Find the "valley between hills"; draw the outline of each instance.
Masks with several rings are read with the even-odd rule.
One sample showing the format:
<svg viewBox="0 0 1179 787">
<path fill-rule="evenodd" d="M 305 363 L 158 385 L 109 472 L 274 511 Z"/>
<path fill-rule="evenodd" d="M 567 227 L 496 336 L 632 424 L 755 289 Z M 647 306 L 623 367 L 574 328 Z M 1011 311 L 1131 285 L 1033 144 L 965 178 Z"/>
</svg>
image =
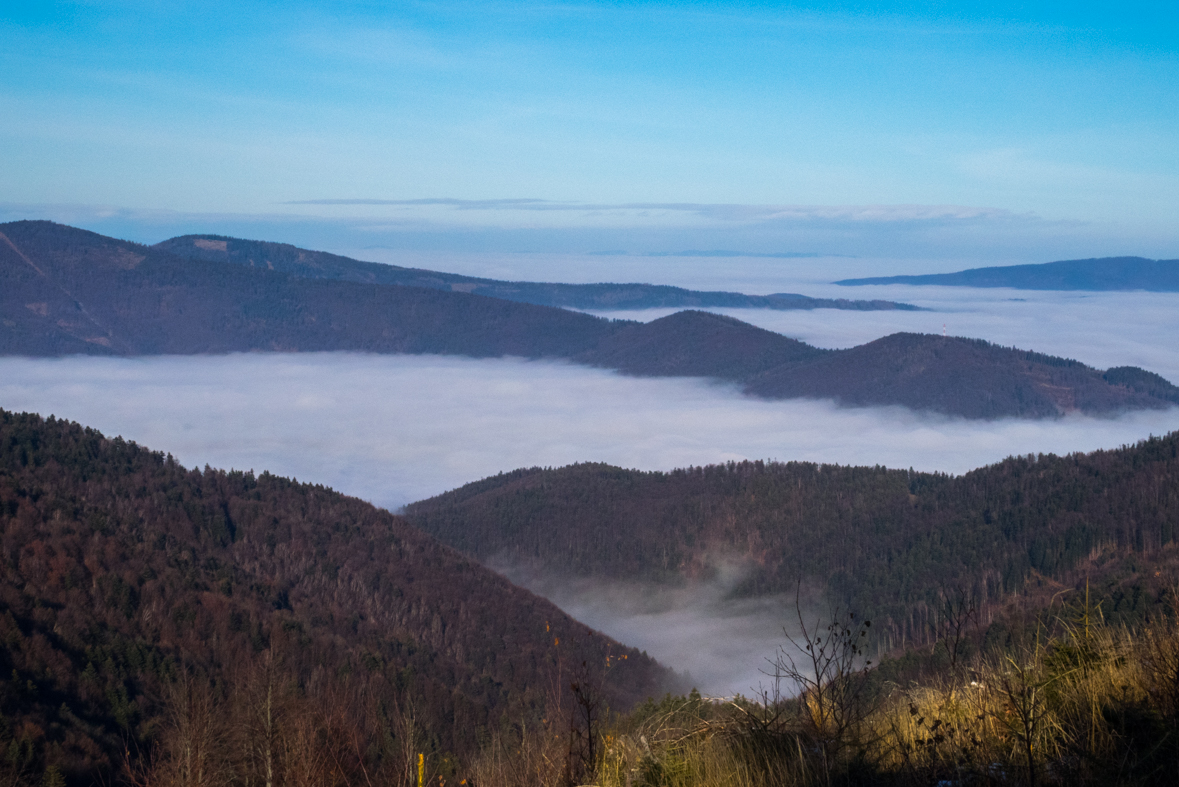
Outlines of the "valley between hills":
<svg viewBox="0 0 1179 787">
<path fill-rule="evenodd" d="M 641 472 L 597 464 L 525 469 L 490 477 L 404 508 L 409 522 L 477 560 L 496 560 L 553 576 L 627 580 L 672 587 L 711 579 L 725 562 L 745 566 L 743 578 L 730 592 L 737 597 L 790 595 L 799 583 L 845 609 L 871 610 L 885 650 L 926 639 L 948 589 L 962 588 L 986 619 L 1038 583 L 1071 588 L 1079 577 L 1120 577 L 1127 556 L 1145 560 L 1173 554 L 1179 516 L 1179 432 L 1120 449 L 1060 457 L 1049 455 L 1016 457 L 957 476 L 878 467 L 851 467 L 798 462 L 781 463 L 743 462 L 662 472 Z"/>
</svg>

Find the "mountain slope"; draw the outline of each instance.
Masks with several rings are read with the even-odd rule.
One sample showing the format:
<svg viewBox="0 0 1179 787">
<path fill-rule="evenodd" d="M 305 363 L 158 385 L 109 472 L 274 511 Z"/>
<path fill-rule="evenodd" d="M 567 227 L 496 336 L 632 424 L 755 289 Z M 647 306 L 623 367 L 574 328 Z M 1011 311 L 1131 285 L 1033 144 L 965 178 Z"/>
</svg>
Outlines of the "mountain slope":
<svg viewBox="0 0 1179 787">
<path fill-rule="evenodd" d="M 1179 400 L 1179 389 L 1147 371 L 1123 366 L 1106 374 L 1071 361 L 964 339 L 898 334 L 855 348 L 833 351 L 819 349 L 728 317 L 690 309 L 649 323 L 603 319 L 579 312 L 431 288 L 301 277 L 257 266 L 179 257 L 162 251 L 47 222 L 13 222 L 0 228 L 0 354 L 46 356 L 79 353 L 122 355 L 215 353 L 242 351 L 358 351 L 380 353 L 440 353 L 482 357 L 558 358 L 644 376 L 700 376 L 737 383 L 749 393 L 771 399 L 802 397 L 830 398 L 847 405 L 894 405 L 970 418 L 1051 417 L 1070 412 L 1111 413 L 1127 409 L 1167 407 Z"/>
<path fill-rule="evenodd" d="M 1179 432 L 1122 449 L 1066 456 L 1015 457 L 958 477 L 883 468 L 749 462 L 657 473 L 586 464 L 548 470 L 536 468 L 494 476 L 405 508 L 408 520 L 476 559 L 493 559 L 550 575 L 675 584 L 709 577 L 719 566 L 738 562 L 748 571 L 737 593 L 755 595 L 793 592 L 797 581 L 874 618 L 894 644 L 922 638 L 943 593 L 962 587 L 992 611 L 1039 581 L 1065 582 L 1085 571 L 1097 579 L 1145 571 L 1154 561 L 1179 559 Z"/>
<path fill-rule="evenodd" d="M 561 357 L 590 349 L 624 324 L 580 313 L 432 289 L 308 279 L 221 262 L 194 262 L 146 247 L 47 222 L 16 222 L 0 226 L 0 278 L 11 286 L 0 292 L 4 329 L 0 333 L 0 353 L 45 355 L 79 351 L 100 354 L 206 353 L 259 350 L 286 351 L 349 350 L 385 353 L 454 353 L 475 356 Z"/>
<path fill-rule="evenodd" d="M 608 701 L 619 710 L 670 687 L 673 676 L 646 656 L 591 631 L 553 606 L 424 535 L 399 517 L 325 488 L 264 474 L 186 469 L 170 458 L 70 423 L 0 411 L 0 742 L 58 767 L 73 781 L 90 783 L 113 770 L 126 745 L 146 751 L 168 723 L 161 706 L 173 687 L 195 675 L 228 691 L 227 704 L 262 670 L 297 703 L 306 701 L 325 712 L 353 692 L 361 706 L 388 715 L 397 708 L 412 714 L 413 730 L 387 728 L 387 735 L 416 735 L 405 744 L 425 751 L 468 753 L 504 719 L 527 722 L 539 718 L 561 687 L 561 667 L 586 662 L 587 678 L 600 683 Z M 349 734 L 349 722 L 335 721 L 337 732 Z M 11 782 L 11 760 L 0 765 Z"/>
<path fill-rule="evenodd" d="M 694 291 L 672 286 L 631 283 L 570 284 L 531 282 L 509 282 L 360 261 L 324 252 L 306 250 L 287 244 L 246 240 L 214 235 L 188 235 L 165 240 L 153 247 L 183 257 L 214 262 L 224 262 L 285 272 L 299 277 L 420 287 L 475 294 L 532 304 L 584 310 L 624 310 L 662 308 L 763 308 L 781 310 L 826 308 L 860 310 L 916 310 L 912 305 L 879 300 L 822 299 L 787 293 L 759 296 L 738 293 Z"/>
<path fill-rule="evenodd" d="M 1161 401 L 1176 402 L 1179 389 L 1157 376 L 1163 383 L 1152 387 L 1145 377 L 1124 373 L 1107 378 L 1103 373 L 1078 362 L 994 345 L 981 340 L 901 333 L 894 334 L 854 348 L 822 354 L 793 365 L 767 370 L 749 381 L 746 391 L 769 398 L 831 398 L 848 406 L 901 405 L 917 410 L 960 415 L 970 418 L 1049 417 L 1068 412 L 1100 413 L 1161 406 Z"/>
<path fill-rule="evenodd" d="M 1062 261 L 1047 263 L 970 269 L 953 273 L 846 279 L 834 283 L 849 286 L 885 284 L 934 285 L 988 288 L 1003 287 L 1034 290 L 1073 290 L 1096 291 L 1139 290 L 1158 292 L 1179 292 L 1179 260 L 1154 260 L 1137 257 L 1113 257 Z"/>
<path fill-rule="evenodd" d="M 826 355 L 830 352 L 726 316 L 697 311 L 684 311 L 643 324 L 631 325 L 604 339 L 592 350 L 573 357 L 577 361 L 642 376 L 697 376 L 731 380 L 743 380 L 770 369 L 788 367 Z"/>
</svg>

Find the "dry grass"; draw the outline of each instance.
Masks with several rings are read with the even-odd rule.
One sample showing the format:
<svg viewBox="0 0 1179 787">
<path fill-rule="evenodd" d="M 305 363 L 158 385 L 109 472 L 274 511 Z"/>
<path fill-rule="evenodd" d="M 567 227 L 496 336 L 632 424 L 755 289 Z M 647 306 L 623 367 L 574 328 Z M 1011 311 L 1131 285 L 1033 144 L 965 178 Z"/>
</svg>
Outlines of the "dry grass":
<svg viewBox="0 0 1179 787">
<path fill-rule="evenodd" d="M 839 784 L 938 785 L 1179 785 L 1179 629 L 1171 619 L 1160 619 L 1138 632 L 1103 625 L 1087 616 L 1081 622 L 1061 616 L 1032 634 L 1029 641 L 1009 652 L 963 663 L 955 676 L 945 675 L 916 685 L 885 685 L 859 728 L 847 731 L 837 764 L 825 771 L 821 754 L 825 744 L 807 722 L 815 713 L 812 701 L 786 700 L 773 710 L 747 703 L 669 702 L 630 728 L 621 727 L 606 736 L 595 783 L 601 787 L 779 787 Z"/>
<path fill-rule="evenodd" d="M 709 701 L 696 694 L 649 704 L 603 727 L 592 712 L 596 701 L 584 687 L 576 703 L 555 695 L 548 718 L 535 726 L 505 729 L 451 783 L 492 787 L 830 787 L 834 785 L 937 785 L 947 787 L 974 785 L 1179 785 L 1179 629 L 1172 615 L 1135 630 L 1105 625 L 1088 609 L 1065 611 L 1033 629 L 1023 643 L 975 659 L 952 659 L 939 676 L 905 685 L 873 683 L 870 691 L 846 690 L 866 685 L 858 671 L 814 669 L 792 685 L 802 696 L 771 693 L 760 700 Z M 300 695 L 258 674 L 245 691 L 214 701 L 208 689 L 186 679 L 177 684 L 170 706 L 173 712 L 153 760 L 127 779 L 140 787 L 266 786 L 364 787 L 415 784 L 418 742 L 411 708 L 384 720 L 362 696 Z M 823 640 L 859 650 L 858 628 L 847 628 L 855 636 Z M 371 747 L 383 735 L 392 742 L 374 760 Z M 841 718 L 839 725 L 815 721 Z"/>
</svg>

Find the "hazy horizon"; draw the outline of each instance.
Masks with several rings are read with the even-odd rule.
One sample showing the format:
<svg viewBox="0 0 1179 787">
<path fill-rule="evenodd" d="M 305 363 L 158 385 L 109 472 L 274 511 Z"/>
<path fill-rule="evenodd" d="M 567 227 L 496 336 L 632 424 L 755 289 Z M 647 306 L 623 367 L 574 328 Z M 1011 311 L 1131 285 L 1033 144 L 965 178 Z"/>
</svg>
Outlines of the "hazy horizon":
<svg viewBox="0 0 1179 787">
<path fill-rule="evenodd" d="M 146 243 L 186 232 L 215 232 L 323 248 L 381 247 L 397 252 L 652 252 L 705 249 L 1031 262 L 1110 255 L 1179 257 L 1179 232 L 1173 218 L 1179 191 L 1179 105 L 1173 99 L 1179 63 L 1175 9 L 987 2 L 745 4 L 412 2 L 403 4 L 216 2 L 192 8 L 121 0 L 13 6 L 1 12 L 0 157 L 5 175 L 0 218 L 49 218 Z"/>
</svg>

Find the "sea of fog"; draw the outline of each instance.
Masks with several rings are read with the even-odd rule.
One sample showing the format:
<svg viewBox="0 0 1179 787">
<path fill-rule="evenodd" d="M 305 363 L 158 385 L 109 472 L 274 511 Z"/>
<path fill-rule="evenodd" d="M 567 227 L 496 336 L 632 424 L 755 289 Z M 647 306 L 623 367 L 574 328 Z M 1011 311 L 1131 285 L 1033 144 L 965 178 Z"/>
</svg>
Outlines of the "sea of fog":
<svg viewBox="0 0 1179 787">
<path fill-rule="evenodd" d="M 263 470 L 324 484 L 391 509 L 494 473 L 524 466 L 558 466 L 584 460 L 644 469 L 665 469 L 748 458 L 874 464 L 958 473 L 1015 454 L 1082 451 L 1121 445 L 1179 428 L 1179 408 L 1104 418 L 1072 416 L 1056 420 L 982 422 L 915 414 L 900 408 L 844 409 L 822 401 L 767 402 L 744 397 L 732 387 L 691 379 L 639 379 L 561 362 L 322 353 L 130 358 L 0 359 L 0 407 L 67 418 L 172 454 L 187 465 Z M 847 347 L 900 330 L 964 335 L 1080 359 L 1096 367 L 1137 364 L 1179 383 L 1179 294 L 1039 292 L 891 286 L 846 288 L 826 283 L 841 276 L 912 271 L 908 268 L 874 269 L 865 261 L 580 258 L 583 268 L 531 269 L 544 261 L 533 254 L 465 261 L 466 274 L 573 281 L 629 279 L 752 292 L 793 291 L 815 296 L 905 300 L 931 311 L 893 312 L 724 310 L 741 319 L 826 347 Z M 724 584 L 669 593 L 642 587 L 571 583 L 561 577 L 513 576 L 581 619 L 691 675 L 707 694 L 751 693 L 791 614 L 791 604 L 778 599 L 738 602 L 726 597 Z M 652 319 L 666 311 L 616 316 Z"/>
<path fill-rule="evenodd" d="M 845 348 L 895 332 L 946 333 L 1075 358 L 1099 368 L 1121 365 L 1140 365 L 1179 383 L 1179 323 L 1179 293 L 1120 293 L 1054 292 L 898 285 L 847 287 L 831 283 L 844 278 L 949 272 L 978 266 L 1026 263 L 1030 260 L 914 259 L 838 257 L 807 258 L 589 255 L 408 253 L 376 249 L 343 249 L 338 252 L 362 259 L 510 280 L 549 280 L 576 283 L 631 281 L 754 294 L 793 292 L 813 297 L 890 300 L 914 304 L 930 312 L 780 311 L 745 309 L 711 309 L 825 348 Z M 672 309 L 642 311 L 596 312 L 605 316 L 649 320 L 672 313 Z"/>
<path fill-rule="evenodd" d="M 558 362 L 466 359 L 455 357 L 307 353 L 110 359 L 87 357 L 39 359 L 0 358 L 0 407 L 70 419 L 169 453 L 186 465 L 262 470 L 323 484 L 391 509 L 504 470 L 590 461 L 644 469 L 664 469 L 745 459 L 802 460 L 960 472 L 1016 454 L 1078 451 L 1117 446 L 1179 428 L 1179 409 L 1138 412 L 1114 418 L 1071 417 L 1037 421 L 1009 419 L 987 422 L 915 414 L 902 408 L 839 408 L 827 401 L 763 401 L 742 396 L 735 388 L 689 379 L 643 379 Z"/>
</svg>

